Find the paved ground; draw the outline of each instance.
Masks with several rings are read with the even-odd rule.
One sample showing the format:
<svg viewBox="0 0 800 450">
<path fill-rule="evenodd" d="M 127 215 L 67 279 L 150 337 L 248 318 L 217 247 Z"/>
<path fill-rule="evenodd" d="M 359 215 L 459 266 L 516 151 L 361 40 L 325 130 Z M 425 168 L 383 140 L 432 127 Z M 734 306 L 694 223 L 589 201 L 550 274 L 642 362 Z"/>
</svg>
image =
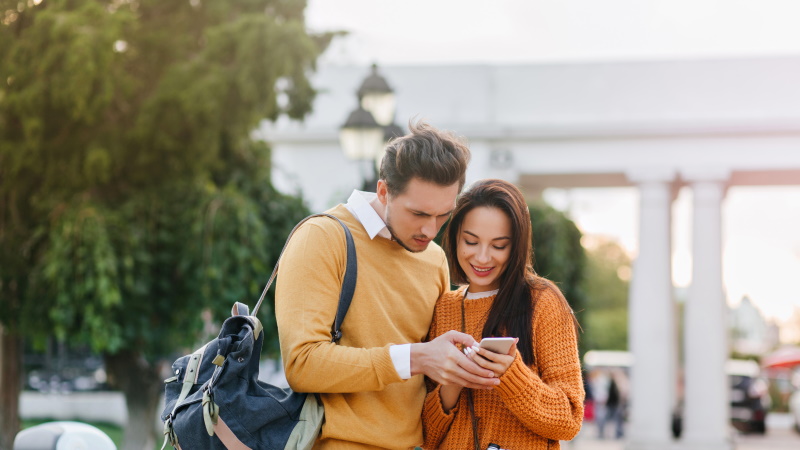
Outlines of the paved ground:
<svg viewBox="0 0 800 450">
<path fill-rule="evenodd" d="M 737 446 L 737 450 L 796 450 L 800 449 L 800 433 L 796 432 L 792 427 L 792 418 L 787 414 L 776 414 L 774 413 L 767 416 L 767 433 L 765 436 L 753 435 L 738 435 L 736 438 Z"/>
<path fill-rule="evenodd" d="M 791 418 L 785 414 L 770 414 L 768 418 L 766 435 L 746 434 L 734 433 L 734 441 L 736 450 L 800 450 L 800 433 L 795 432 L 791 427 Z M 597 433 L 595 425 L 587 422 L 575 440 L 561 444 L 564 450 L 625 450 L 625 440 L 607 439 L 603 440 L 597 438 Z M 680 448 L 676 444 L 676 450 Z"/>
</svg>

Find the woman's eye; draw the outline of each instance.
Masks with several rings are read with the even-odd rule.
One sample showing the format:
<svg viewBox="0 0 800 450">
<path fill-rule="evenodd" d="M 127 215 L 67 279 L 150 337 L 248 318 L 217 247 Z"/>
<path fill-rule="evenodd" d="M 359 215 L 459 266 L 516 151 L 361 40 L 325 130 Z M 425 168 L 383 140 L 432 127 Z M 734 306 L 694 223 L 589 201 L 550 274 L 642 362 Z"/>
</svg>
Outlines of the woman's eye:
<svg viewBox="0 0 800 450">
<path fill-rule="evenodd" d="M 495 249 L 500 250 L 504 250 L 507 246 L 493 246 Z"/>
<path fill-rule="evenodd" d="M 464 241 L 466 245 L 471 245 L 469 246 L 477 245 L 477 242 L 471 242 L 466 240 Z"/>
</svg>

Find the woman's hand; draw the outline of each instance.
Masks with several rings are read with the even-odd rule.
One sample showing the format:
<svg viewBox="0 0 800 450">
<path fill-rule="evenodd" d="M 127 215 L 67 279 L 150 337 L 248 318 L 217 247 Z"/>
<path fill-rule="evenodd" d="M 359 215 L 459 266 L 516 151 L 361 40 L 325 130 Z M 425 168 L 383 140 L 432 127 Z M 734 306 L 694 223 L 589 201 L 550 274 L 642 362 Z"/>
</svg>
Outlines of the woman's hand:
<svg viewBox="0 0 800 450">
<path fill-rule="evenodd" d="M 477 344 L 465 349 L 467 356 L 480 366 L 493 372 L 494 376 L 498 378 L 502 376 L 508 369 L 513 362 L 516 356 L 516 344 L 519 338 L 516 338 L 515 343 L 512 345 L 507 354 L 501 354 L 479 347 Z"/>
<path fill-rule="evenodd" d="M 445 413 L 449 413 L 455 406 L 458 402 L 459 397 L 461 392 L 463 388 L 457 385 L 442 385 L 440 388 L 440 398 L 442 406 Z"/>
</svg>

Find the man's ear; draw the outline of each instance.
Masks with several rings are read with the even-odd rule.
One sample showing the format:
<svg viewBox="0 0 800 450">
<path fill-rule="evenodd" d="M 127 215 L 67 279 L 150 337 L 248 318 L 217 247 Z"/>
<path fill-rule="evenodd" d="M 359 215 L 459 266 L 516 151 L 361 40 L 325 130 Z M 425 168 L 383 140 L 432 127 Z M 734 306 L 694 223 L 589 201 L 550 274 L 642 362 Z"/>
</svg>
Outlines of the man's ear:
<svg viewBox="0 0 800 450">
<path fill-rule="evenodd" d="M 387 205 L 389 193 L 388 192 L 388 187 L 384 179 L 380 179 L 377 183 L 376 193 L 378 199 L 384 206 Z"/>
</svg>

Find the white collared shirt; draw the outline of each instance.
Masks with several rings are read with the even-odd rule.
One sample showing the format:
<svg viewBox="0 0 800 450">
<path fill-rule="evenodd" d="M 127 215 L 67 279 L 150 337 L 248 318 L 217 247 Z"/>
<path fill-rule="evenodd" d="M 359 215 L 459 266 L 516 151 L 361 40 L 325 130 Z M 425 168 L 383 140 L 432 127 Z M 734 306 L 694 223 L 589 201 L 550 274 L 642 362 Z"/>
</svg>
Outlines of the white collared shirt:
<svg viewBox="0 0 800 450">
<path fill-rule="evenodd" d="M 380 236 L 387 239 L 391 239 L 391 235 L 384 221 L 371 205 L 371 202 L 377 198 L 377 194 L 369 192 L 354 190 L 347 202 L 345 206 L 359 221 L 363 225 L 371 240 L 376 236 Z"/>
<path fill-rule="evenodd" d="M 489 291 L 472 293 L 473 292 L 468 292 L 466 296 L 466 300 L 478 299 L 490 297 L 497 294 L 499 291 L 499 289 Z"/>
<path fill-rule="evenodd" d="M 384 221 L 370 203 L 378 197 L 376 193 L 354 190 L 350 196 L 345 206 L 364 227 L 371 239 L 375 239 L 376 236 L 386 239 L 393 239 Z M 390 356 L 394 366 L 399 375 L 403 379 L 407 379 L 411 378 L 410 358 L 410 344 L 390 345 Z"/>
</svg>

